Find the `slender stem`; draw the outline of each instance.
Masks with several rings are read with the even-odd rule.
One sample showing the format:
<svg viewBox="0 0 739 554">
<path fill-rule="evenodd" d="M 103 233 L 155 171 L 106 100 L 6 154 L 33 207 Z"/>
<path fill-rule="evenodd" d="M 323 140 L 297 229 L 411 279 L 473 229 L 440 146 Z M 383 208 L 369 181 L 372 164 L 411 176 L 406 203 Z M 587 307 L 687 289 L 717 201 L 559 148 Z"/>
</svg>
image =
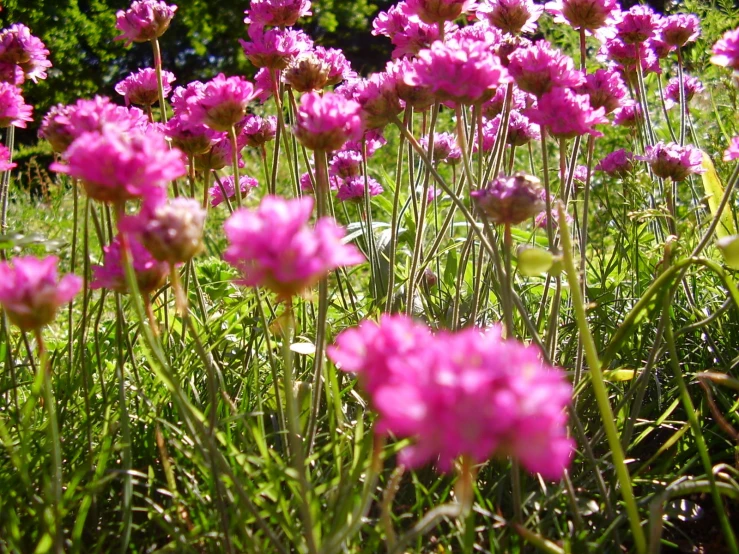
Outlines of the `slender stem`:
<svg viewBox="0 0 739 554">
<path fill-rule="evenodd" d="M 151 40 L 153 52 L 159 100 L 160 114 L 161 123 L 167 123 L 167 113 L 163 90 L 162 61 L 159 43 L 157 37 Z"/>
<path fill-rule="evenodd" d="M 678 70 L 679 92 L 680 114 L 680 126 L 679 143 L 681 147 L 685 144 L 686 127 L 687 101 L 685 93 L 685 85 L 683 67 L 682 49 L 678 46 L 677 50 Z"/>
<path fill-rule="evenodd" d="M 389 267 L 387 293 L 385 307 L 385 312 L 390 312 L 392 308 L 395 279 L 396 247 L 398 236 L 398 217 L 400 202 L 400 191 L 403 172 L 403 154 L 405 143 L 405 136 L 401 134 L 398 147 L 395 171 L 395 185 L 393 205 L 391 220 L 391 232 L 390 243 L 388 247 L 389 258 L 388 267 Z M 409 120 L 412 116 L 412 108 L 408 107 L 404 115 L 403 125 L 407 128 Z"/>
<path fill-rule="evenodd" d="M 637 552 L 643 554 L 647 551 L 646 538 L 642 527 L 629 473 L 615 422 L 616 420 L 611 407 L 595 343 L 589 328 L 572 253 L 572 244 L 564 207 L 561 203 L 558 208 L 559 227 L 562 239 L 562 254 L 574 310 L 590 370 L 593 389 L 609 444 L 617 478 L 619 482 Z"/>
<path fill-rule="evenodd" d="M 7 218 L 9 195 L 9 188 L 11 173 L 10 169 L 7 171 L 3 172 L 1 181 L 0 182 L 0 234 L 5 234 L 7 231 Z M 6 130 L 5 145 L 9 152 L 9 156 L 8 163 L 12 162 L 14 143 L 15 127 L 11 126 Z M 5 250 L 2 251 L 2 256 L 5 257 Z"/>
<path fill-rule="evenodd" d="M 237 208 L 241 208 L 242 204 L 239 170 L 239 156 L 238 139 L 235 127 L 236 126 L 232 125 L 229 134 L 232 150 L 232 167 Z"/>
</svg>

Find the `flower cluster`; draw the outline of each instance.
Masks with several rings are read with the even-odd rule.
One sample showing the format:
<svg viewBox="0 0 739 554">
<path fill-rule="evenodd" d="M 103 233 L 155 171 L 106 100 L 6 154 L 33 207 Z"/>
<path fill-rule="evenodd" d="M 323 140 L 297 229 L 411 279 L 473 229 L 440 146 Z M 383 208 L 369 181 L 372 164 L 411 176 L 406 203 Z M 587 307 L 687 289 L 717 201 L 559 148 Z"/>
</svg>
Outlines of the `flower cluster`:
<svg viewBox="0 0 739 554">
<path fill-rule="evenodd" d="M 361 136 L 362 128 L 360 114 L 361 109 L 359 104 L 338 94 L 328 93 L 322 96 L 313 92 L 304 95 L 298 108 L 296 120 L 293 131 L 297 140 L 307 148 L 313 150 L 331 151 L 338 150 L 349 140 L 358 140 Z"/>
<path fill-rule="evenodd" d="M 482 189 L 474 190 L 470 193 L 475 205 L 488 220 L 495 224 L 515 225 L 532 218 L 543 209 L 542 194 L 543 190 L 538 179 L 524 173 L 518 173 L 510 177 L 502 176 L 495 179 Z"/>
<path fill-rule="evenodd" d="M 91 289 L 103 288 L 124 294 L 129 293 L 125 277 L 124 252 L 123 240 L 128 247 L 135 275 L 137 287 L 142 294 L 148 295 L 161 287 L 170 271 L 169 263 L 157 261 L 152 255 L 135 237 L 119 235 L 107 246 L 103 248 L 103 265 L 93 265 L 91 269 L 93 278 L 90 284 Z"/>
<path fill-rule="evenodd" d="M 703 174 L 706 170 L 702 166 L 703 155 L 701 151 L 690 146 L 683 146 L 673 143 L 665 143 L 661 141 L 656 144 L 647 148 L 644 156 L 637 157 L 636 159 L 647 162 L 656 176 L 663 178 L 670 178 L 674 181 L 682 181 L 692 174 Z"/>
<path fill-rule="evenodd" d="M 215 207 L 223 203 L 227 199 L 231 199 L 235 197 L 236 193 L 233 175 L 228 175 L 215 185 L 209 189 L 209 195 L 211 199 L 211 206 Z M 258 187 L 258 182 L 255 178 L 245 175 L 239 177 L 241 197 L 243 198 L 247 196 L 251 190 Z"/>
<path fill-rule="evenodd" d="M 127 44 L 134 42 L 147 42 L 159 38 L 168 29 L 177 9 L 176 5 L 167 5 L 164 1 L 156 0 L 135 0 L 128 10 L 116 12 L 116 28 L 122 32 L 115 40 L 125 39 Z"/>
<path fill-rule="evenodd" d="M 0 32 L 0 81 L 7 82 L 14 85 L 22 85 L 25 79 L 29 79 L 34 82 L 47 77 L 46 70 L 52 66 L 51 62 L 48 60 L 49 52 L 42 41 L 30 33 L 30 29 L 22 24 L 14 24 Z"/>
<path fill-rule="evenodd" d="M 379 417 L 375 428 L 378 433 L 413 438 L 413 444 L 400 452 L 400 462 L 410 467 L 417 467 L 436 460 L 439 470 L 450 471 L 459 457 L 468 456 L 475 463 L 481 463 L 494 456 L 510 456 L 518 460 L 529 470 L 550 479 L 559 479 L 572 457 L 573 441 L 567 437 L 565 408 L 570 402 L 572 390 L 562 371 L 541 362 L 538 349 L 502 338 L 499 327 L 483 330 L 471 328 L 454 333 L 444 331 L 432 334 L 426 326 L 405 316 L 383 315 L 379 322 L 364 321 L 358 327 L 342 332 L 328 351 L 329 358 L 343 371 L 357 373 L 360 381 Z"/>
<path fill-rule="evenodd" d="M 126 105 L 133 104 L 145 106 L 150 106 L 154 104 L 158 101 L 158 89 L 157 78 L 155 69 L 149 68 L 144 68 L 130 75 L 116 85 L 115 90 L 125 98 Z M 163 94 L 164 98 L 168 97 L 172 90 L 172 84 L 175 80 L 174 75 L 168 71 L 162 71 L 162 76 Z"/>
</svg>

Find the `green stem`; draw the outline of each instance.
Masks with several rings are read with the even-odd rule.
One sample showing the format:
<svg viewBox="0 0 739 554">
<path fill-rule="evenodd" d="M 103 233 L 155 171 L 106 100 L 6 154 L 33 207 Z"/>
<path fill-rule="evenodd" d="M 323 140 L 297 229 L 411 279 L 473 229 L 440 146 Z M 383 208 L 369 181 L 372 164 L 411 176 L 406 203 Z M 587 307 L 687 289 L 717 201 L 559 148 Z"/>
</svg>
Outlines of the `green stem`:
<svg viewBox="0 0 739 554">
<path fill-rule="evenodd" d="M 235 193 L 237 208 L 242 208 L 242 199 L 240 185 L 239 166 L 238 164 L 239 158 L 238 139 L 235 127 L 236 126 L 232 125 L 229 134 L 232 150 L 232 167 Z"/>
<path fill-rule="evenodd" d="M 161 53 L 159 43 L 157 37 L 151 40 L 153 52 L 159 100 L 160 114 L 161 123 L 167 123 L 167 119 L 166 106 L 164 98 L 163 87 L 162 64 Z"/>
</svg>

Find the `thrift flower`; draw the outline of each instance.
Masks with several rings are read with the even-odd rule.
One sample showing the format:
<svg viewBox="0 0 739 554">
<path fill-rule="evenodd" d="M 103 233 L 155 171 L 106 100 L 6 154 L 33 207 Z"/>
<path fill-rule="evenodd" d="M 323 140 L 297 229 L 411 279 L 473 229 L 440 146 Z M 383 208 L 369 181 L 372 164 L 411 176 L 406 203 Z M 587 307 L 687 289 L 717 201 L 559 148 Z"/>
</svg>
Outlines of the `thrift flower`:
<svg viewBox="0 0 739 554">
<path fill-rule="evenodd" d="M 588 96 L 577 94 L 569 89 L 563 88 L 555 88 L 540 97 L 536 107 L 523 111 L 525 115 L 534 123 L 547 128 L 551 135 L 558 138 L 572 138 L 579 135 L 590 134 L 597 137 L 603 134 L 594 129 L 595 125 L 609 122 L 604 115 L 605 111 L 603 107 L 596 109 L 591 108 Z"/>
<path fill-rule="evenodd" d="M 203 123 L 215 131 L 227 132 L 245 116 L 247 106 L 254 96 L 254 86 L 241 77 L 236 76 L 227 78 L 224 74 L 220 74 L 204 85 L 202 92 L 202 96 L 190 106 L 192 120 L 197 123 Z"/>
<path fill-rule="evenodd" d="M 300 92 L 320 91 L 327 85 L 330 66 L 315 54 L 311 52 L 302 52 L 292 59 L 289 65 L 281 74 L 283 82 L 291 86 L 295 91 Z"/>
<path fill-rule="evenodd" d="M 357 74 L 352 70 L 351 65 L 340 49 L 330 48 L 325 48 L 317 45 L 313 51 L 317 58 L 326 64 L 329 68 L 326 86 L 333 86 L 338 84 L 345 80 L 357 78 Z"/>
<path fill-rule="evenodd" d="M 614 22 L 614 15 L 619 12 L 618 0 L 554 0 L 546 3 L 545 10 L 552 15 L 556 23 L 569 25 L 575 29 L 583 29 L 592 34 L 601 29 L 610 25 Z"/>
<path fill-rule="evenodd" d="M 446 163 L 450 165 L 455 165 L 461 162 L 462 154 L 461 150 L 457 143 L 456 135 L 451 133 L 434 133 L 434 138 L 431 157 L 434 163 Z M 428 150 L 429 140 L 427 135 L 418 140 L 425 150 Z"/>
<path fill-rule="evenodd" d="M 224 133 L 217 133 L 216 139 L 208 151 L 195 157 L 195 166 L 197 170 L 218 170 L 232 165 L 232 145 L 228 134 Z M 244 167 L 244 163 L 240 153 L 244 146 L 242 135 L 237 135 L 237 142 L 238 164 L 240 168 Z"/>
<path fill-rule="evenodd" d="M 539 180 L 532 176 L 519 172 L 510 177 L 501 176 L 489 183 L 487 187 L 478 190 L 474 190 L 470 193 L 476 207 L 494 224 L 516 225 L 530 219 L 543 210 L 542 191 Z"/>
<path fill-rule="evenodd" d="M 526 48 L 520 48 L 510 54 L 507 70 L 519 88 L 525 92 L 540 96 L 556 87 L 578 87 L 586 81 L 582 73 L 574 69 L 573 60 L 559 51 L 551 48 L 549 43 L 542 40 Z"/>
<path fill-rule="evenodd" d="M 135 238 L 131 236 L 126 236 L 138 288 L 142 294 L 150 294 L 161 287 L 170 271 L 169 264 L 155 260 L 147 249 Z M 124 294 L 129 292 L 126 281 L 122 255 L 121 235 L 119 235 L 107 246 L 103 248 L 104 256 L 102 265 L 92 265 L 92 278 L 90 285 L 91 289 L 103 288 Z"/>
<path fill-rule="evenodd" d="M 125 98 L 126 105 L 133 104 L 146 106 L 150 106 L 158 102 L 158 87 L 156 73 L 155 69 L 149 68 L 144 68 L 130 75 L 116 85 L 115 90 Z M 162 71 L 163 94 L 166 99 L 172 91 L 172 84 L 175 80 L 174 75 L 168 71 Z"/>
<path fill-rule="evenodd" d="M 425 23 L 432 24 L 448 21 L 453 21 L 459 17 L 475 8 L 476 0 L 406 0 L 407 10 L 416 15 Z"/>
<path fill-rule="evenodd" d="M 399 99 L 394 79 L 386 73 L 376 73 L 359 82 L 352 99 L 359 103 L 361 109 L 360 114 L 364 129 L 376 129 L 381 128 L 392 122 L 403 109 Z"/>
<path fill-rule="evenodd" d="M 680 104 L 680 82 L 678 76 L 670 80 L 665 88 L 665 107 L 668 109 Z M 684 90 L 686 105 L 686 111 L 688 107 L 687 103 L 697 94 L 701 93 L 705 90 L 703 84 L 697 79 L 693 77 L 685 75 L 684 82 Z"/>
<path fill-rule="evenodd" d="M 614 27 L 617 37 L 626 44 L 639 44 L 655 37 L 657 32 L 660 28 L 660 16 L 654 13 L 650 6 L 636 5 L 631 7 L 628 11 L 620 12 Z"/>
<path fill-rule="evenodd" d="M 351 150 L 344 150 L 335 153 L 329 163 L 329 174 L 338 177 L 345 179 L 361 175 L 362 156 L 359 152 Z"/>
<path fill-rule="evenodd" d="M 33 121 L 31 116 L 33 109 L 30 105 L 26 104 L 22 95 L 20 88 L 10 83 L 0 82 L 0 128 L 6 128 L 12 126 L 20 128 L 26 128 L 28 122 Z"/>
<path fill-rule="evenodd" d="M 608 175 L 624 177 L 633 169 L 634 163 L 634 154 L 623 149 L 619 149 L 609 154 L 598 163 L 595 167 L 595 171 L 601 171 L 608 174 Z"/>
<path fill-rule="evenodd" d="M 483 0 L 476 10 L 478 19 L 485 21 L 502 31 L 513 34 L 526 33 L 532 33 L 536 31 L 536 23 L 543 11 L 543 7 L 537 5 L 531 0 Z"/>
<path fill-rule="evenodd" d="M 31 256 L 14 258 L 12 262 L 0 262 L 0 304 L 8 316 L 9 320 L 22 330 L 27 332 L 39 330 L 53 321 L 60 306 L 69 302 L 81 289 L 83 279 L 74 275 L 67 275 L 59 279 L 57 270 L 58 258 L 51 256 L 41 259 Z"/>
<path fill-rule="evenodd" d="M 267 68 L 273 70 L 284 70 L 295 56 L 311 49 L 313 45 L 312 41 L 304 32 L 288 28 L 274 28 L 267 30 L 261 27 L 252 25 L 248 31 L 250 41 L 239 40 L 246 56 L 253 65 L 258 68 Z"/>
<path fill-rule="evenodd" d="M 216 207 L 225 201 L 225 198 L 231 199 L 235 197 L 236 193 L 233 175 L 229 175 L 221 179 L 221 184 L 218 183 L 209 189 L 209 195 L 211 199 L 211 206 Z M 241 197 L 245 198 L 251 190 L 258 187 L 258 182 L 255 178 L 245 175 L 239 177 Z"/>
<path fill-rule="evenodd" d="M 308 0 L 251 0 L 249 9 L 244 12 L 247 17 L 243 20 L 246 25 L 254 25 L 260 27 L 268 26 L 281 27 L 290 27 L 294 25 L 299 18 L 310 15 L 311 2 Z"/>
<path fill-rule="evenodd" d="M 269 116 L 265 118 L 252 114 L 248 114 L 243 122 L 241 134 L 247 146 L 256 147 L 262 146 L 268 142 L 274 140 L 276 133 L 276 127 L 277 121 L 275 116 Z"/>
<path fill-rule="evenodd" d="M 690 146 L 681 146 L 675 143 L 665 143 L 661 141 L 653 146 L 647 147 L 645 155 L 636 157 L 636 159 L 647 162 L 656 176 L 663 178 L 670 178 L 675 181 L 682 181 L 692 174 L 701 174 L 706 171 L 702 166 L 702 152 Z"/>
<path fill-rule="evenodd" d="M 729 146 L 724 153 L 723 157 L 723 161 L 733 161 L 739 159 L 739 136 L 732 138 Z"/>
<path fill-rule="evenodd" d="M 34 82 L 47 78 L 46 70 L 53 65 L 48 59 L 49 51 L 41 40 L 31 34 L 30 29 L 25 25 L 18 23 L 0 31 L 0 63 L 4 64 L 5 81 L 18 85 L 22 84 L 26 77 Z"/>
<path fill-rule="evenodd" d="M 0 172 L 8 171 L 16 167 L 17 164 L 11 162 L 11 153 L 9 149 L 3 145 L 0 145 Z"/>
<path fill-rule="evenodd" d="M 434 104 L 435 100 L 435 96 L 430 86 L 419 86 L 409 85 L 405 83 L 405 75 L 413 70 L 413 64 L 409 59 L 405 58 L 404 59 L 396 60 L 389 62 L 386 67 L 386 72 L 393 79 L 398 97 L 405 103 L 406 107 L 411 107 L 417 112 L 426 110 Z"/>
<path fill-rule="evenodd" d="M 690 42 L 694 42 L 700 35 L 700 21 L 695 14 L 688 14 L 681 13 L 669 15 L 663 18 L 661 28 L 661 39 L 670 46 L 679 48 Z"/>
<path fill-rule="evenodd" d="M 274 196 L 266 196 L 255 210 L 243 208 L 233 213 L 223 226 L 230 245 L 223 256 L 226 261 L 241 271 L 242 277 L 237 283 L 249 286 L 259 286 L 268 288 L 277 294 L 282 301 L 303 293 L 337 267 L 360 264 L 364 259 L 355 246 L 341 243 L 346 232 L 331 218 L 320 218 L 312 229 L 307 225 L 313 210 L 313 199 L 309 197 L 287 200 Z"/>
<path fill-rule="evenodd" d="M 164 127 L 164 134 L 171 139 L 173 145 L 178 148 L 189 157 L 201 155 L 208 152 L 221 135 L 202 124 L 194 123 L 187 117 L 180 115 L 176 115 L 168 121 Z"/>
<path fill-rule="evenodd" d="M 298 141 L 310 150 L 316 150 L 331 151 L 340 149 L 347 140 L 361 138 L 360 105 L 352 100 L 348 100 L 340 95 L 328 92 L 322 96 L 314 92 L 304 95 L 298 108 L 293 132 Z"/>
<path fill-rule="evenodd" d="M 628 100 L 624 102 L 623 106 L 617 109 L 613 113 L 614 118 L 613 121 L 613 125 L 629 127 L 634 127 L 641 121 L 642 117 L 641 108 L 639 104 L 632 100 Z"/>
<path fill-rule="evenodd" d="M 383 192 L 383 186 L 373 178 L 368 176 L 349 177 L 340 182 L 337 192 L 337 199 L 340 201 L 359 201 L 363 200 L 365 196 L 365 192 L 371 197 L 377 196 Z"/>
<path fill-rule="evenodd" d="M 586 75 L 586 82 L 575 90 L 580 94 L 585 94 L 589 97 L 590 105 L 593 109 L 604 108 L 606 114 L 611 113 L 622 105 L 628 95 L 628 90 L 621 77 L 616 71 L 603 69 L 599 69 L 592 73 Z"/>
<path fill-rule="evenodd" d="M 122 32 L 115 40 L 126 39 L 126 46 L 133 42 L 147 42 L 162 36 L 169 26 L 177 9 L 176 5 L 167 5 L 164 1 L 152 0 L 135 0 L 127 11 L 120 10 L 116 14 L 116 28 Z"/>
<path fill-rule="evenodd" d="M 712 50 L 713 54 L 711 58 L 711 62 L 716 65 L 729 68 L 739 72 L 739 28 L 734 30 L 728 31 L 714 45 Z"/>
</svg>

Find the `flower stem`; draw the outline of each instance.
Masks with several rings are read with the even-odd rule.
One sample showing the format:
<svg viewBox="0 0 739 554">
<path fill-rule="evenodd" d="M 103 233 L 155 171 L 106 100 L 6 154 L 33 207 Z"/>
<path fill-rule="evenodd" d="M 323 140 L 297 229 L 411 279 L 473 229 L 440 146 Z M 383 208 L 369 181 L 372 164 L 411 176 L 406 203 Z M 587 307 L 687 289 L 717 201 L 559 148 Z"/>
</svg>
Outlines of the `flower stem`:
<svg viewBox="0 0 739 554">
<path fill-rule="evenodd" d="M 238 141 L 236 130 L 234 125 L 232 125 L 229 133 L 232 150 L 232 167 L 237 208 L 242 208 L 242 202 L 238 160 L 239 154 L 237 141 Z"/>
<path fill-rule="evenodd" d="M 161 53 L 159 43 L 157 37 L 151 40 L 153 52 L 159 100 L 160 114 L 161 123 L 167 123 L 167 116 L 163 90 L 162 64 Z"/>
</svg>

